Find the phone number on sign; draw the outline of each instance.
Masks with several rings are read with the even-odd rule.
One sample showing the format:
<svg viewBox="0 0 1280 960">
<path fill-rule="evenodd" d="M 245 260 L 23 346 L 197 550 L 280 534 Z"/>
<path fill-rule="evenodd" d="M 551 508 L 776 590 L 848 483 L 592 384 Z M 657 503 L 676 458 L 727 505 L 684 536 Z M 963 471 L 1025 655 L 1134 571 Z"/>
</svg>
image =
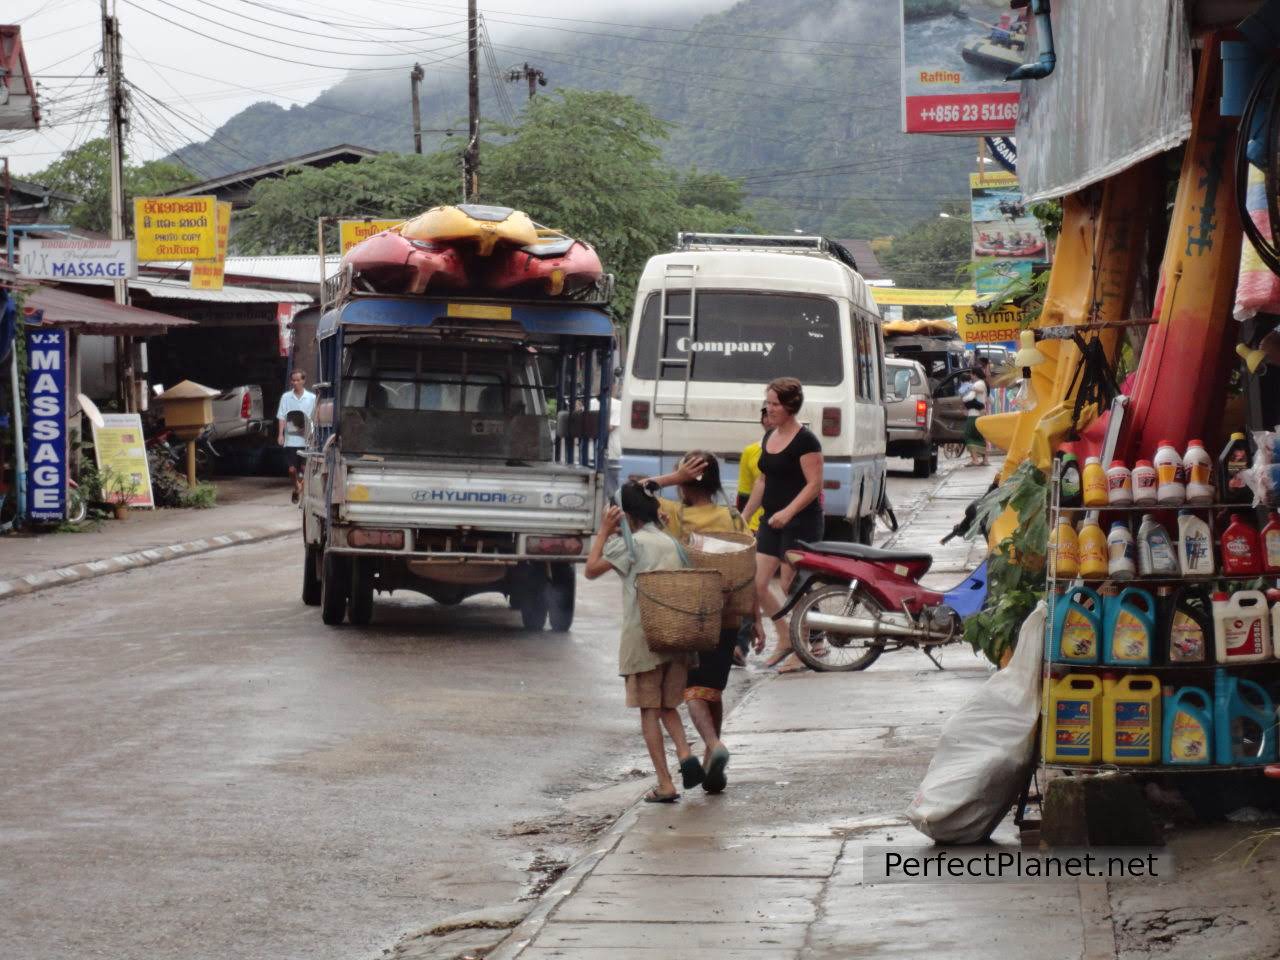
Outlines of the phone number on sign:
<svg viewBox="0 0 1280 960">
<path fill-rule="evenodd" d="M 922 119 L 940 122 L 1017 121 L 1018 104 L 990 103 L 965 103 L 963 104 L 942 104 L 922 109 L 919 114 Z"/>
<path fill-rule="evenodd" d="M 969 96 L 957 95 L 914 96 L 907 99 L 906 119 L 908 132 L 961 132 L 1004 133 L 1013 131 L 1018 115 L 1018 95 L 1014 93 Z"/>
</svg>

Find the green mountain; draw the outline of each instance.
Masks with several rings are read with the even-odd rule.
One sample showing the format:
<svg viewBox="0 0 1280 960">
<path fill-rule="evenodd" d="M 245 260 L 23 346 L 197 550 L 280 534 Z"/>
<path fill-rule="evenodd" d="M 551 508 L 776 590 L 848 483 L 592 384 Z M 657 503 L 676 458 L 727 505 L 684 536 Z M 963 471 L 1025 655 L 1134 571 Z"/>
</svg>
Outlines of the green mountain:
<svg viewBox="0 0 1280 960">
<path fill-rule="evenodd" d="M 970 140 L 900 134 L 898 4 L 875 0 L 743 0 L 726 11 L 675 25 L 680 29 L 626 28 L 582 21 L 547 19 L 547 29 L 529 29 L 493 45 L 493 63 L 502 67 L 527 62 L 545 72 L 550 88 L 606 89 L 636 96 L 672 125 L 665 153 L 674 164 L 741 177 L 759 223 L 765 229 L 817 231 L 859 239 L 895 232 L 937 211 L 945 200 L 965 200 L 974 147 Z M 225 123 L 210 140 L 181 149 L 175 157 L 205 177 L 346 142 L 397 152 L 412 149 L 408 68 L 393 77 L 355 74 L 306 105 L 287 108 L 264 102 L 251 106 Z M 465 76 L 459 59 L 424 67 L 423 124 L 430 129 L 465 128 Z M 482 76 L 482 116 L 499 124 L 507 105 L 518 111 L 527 92 L 524 84 L 498 84 Z M 424 149 L 431 150 L 445 141 L 443 134 L 429 134 Z"/>
</svg>

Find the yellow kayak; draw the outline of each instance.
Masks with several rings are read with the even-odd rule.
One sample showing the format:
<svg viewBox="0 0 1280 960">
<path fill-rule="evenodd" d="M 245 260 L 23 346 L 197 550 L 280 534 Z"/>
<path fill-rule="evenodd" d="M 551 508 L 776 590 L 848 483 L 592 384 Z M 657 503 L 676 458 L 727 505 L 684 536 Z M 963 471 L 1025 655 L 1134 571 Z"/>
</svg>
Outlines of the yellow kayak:
<svg viewBox="0 0 1280 960">
<path fill-rule="evenodd" d="M 539 241 L 538 230 L 526 214 L 506 207 L 472 204 L 464 205 L 435 207 L 408 221 L 399 228 L 401 235 L 412 240 L 447 242 L 475 242 L 478 255 L 489 256 L 499 242 L 522 247 Z"/>
</svg>

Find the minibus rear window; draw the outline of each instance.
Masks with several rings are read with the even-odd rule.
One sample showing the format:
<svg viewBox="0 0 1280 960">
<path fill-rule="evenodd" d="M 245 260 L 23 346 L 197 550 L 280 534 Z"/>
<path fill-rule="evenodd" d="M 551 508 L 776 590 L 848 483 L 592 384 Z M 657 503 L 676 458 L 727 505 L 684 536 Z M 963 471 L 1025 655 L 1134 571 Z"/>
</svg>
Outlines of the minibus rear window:
<svg viewBox="0 0 1280 960">
<path fill-rule="evenodd" d="M 692 360 L 691 380 L 704 382 L 765 383 L 779 376 L 794 376 L 807 385 L 833 386 L 843 382 L 843 358 L 837 302 L 825 297 L 745 291 L 707 291 L 697 292 L 696 339 L 690 340 L 688 319 L 689 303 L 688 291 L 668 291 L 666 342 L 660 354 L 658 343 L 662 297 L 658 292 L 648 295 L 635 348 L 633 374 L 642 379 L 654 379 L 660 360 Z M 662 380 L 684 380 L 687 371 L 682 363 L 663 363 Z"/>
</svg>

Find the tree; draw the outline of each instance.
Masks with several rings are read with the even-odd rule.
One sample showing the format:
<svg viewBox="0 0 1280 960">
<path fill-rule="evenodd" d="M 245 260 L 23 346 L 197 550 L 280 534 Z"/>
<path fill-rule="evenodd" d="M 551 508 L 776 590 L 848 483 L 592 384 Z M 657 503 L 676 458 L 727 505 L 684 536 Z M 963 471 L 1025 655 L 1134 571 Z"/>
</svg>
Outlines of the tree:
<svg viewBox="0 0 1280 960">
<path fill-rule="evenodd" d="M 108 138 L 97 138 L 64 155 L 44 170 L 30 177 L 34 182 L 77 198 L 75 202 L 55 211 L 55 215 L 76 227 L 101 233 L 110 233 L 110 147 Z M 128 211 L 132 197 L 158 195 L 194 182 L 198 177 L 180 164 L 160 160 L 124 166 L 124 188 L 127 226 L 131 220 Z"/>
<path fill-rule="evenodd" d="M 968 214 L 961 204 L 949 204 L 939 214 L 919 222 L 894 239 L 889 248 L 880 259 L 898 286 L 910 288 L 941 289 L 954 289 L 967 282 L 967 266 L 971 259 L 972 247 L 971 226 Z"/>
</svg>

